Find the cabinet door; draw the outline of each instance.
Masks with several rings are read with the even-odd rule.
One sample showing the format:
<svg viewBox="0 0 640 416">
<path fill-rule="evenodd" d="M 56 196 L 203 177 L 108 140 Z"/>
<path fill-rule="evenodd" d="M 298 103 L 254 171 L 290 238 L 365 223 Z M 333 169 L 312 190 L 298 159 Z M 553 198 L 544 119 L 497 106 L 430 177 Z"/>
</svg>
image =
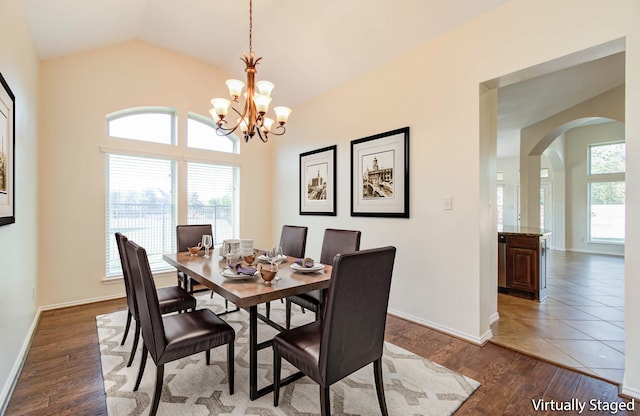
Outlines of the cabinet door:
<svg viewBox="0 0 640 416">
<path fill-rule="evenodd" d="M 515 289 L 533 292 L 537 291 L 538 286 L 539 264 L 539 258 L 536 250 L 524 248 L 516 248 L 507 246 L 507 287 Z"/>
</svg>

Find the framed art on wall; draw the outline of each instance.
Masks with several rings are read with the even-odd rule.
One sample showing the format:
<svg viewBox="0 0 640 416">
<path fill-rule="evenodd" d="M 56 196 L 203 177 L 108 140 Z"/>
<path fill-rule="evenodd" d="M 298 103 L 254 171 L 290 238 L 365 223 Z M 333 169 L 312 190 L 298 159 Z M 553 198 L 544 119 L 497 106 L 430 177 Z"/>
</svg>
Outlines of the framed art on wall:
<svg viewBox="0 0 640 416">
<path fill-rule="evenodd" d="M 0 82 L 1 86 L 0 91 L 0 225 L 15 223 L 15 168 L 14 164 L 15 156 L 14 152 L 15 140 L 15 97 L 1 73 L 0 76 Z"/>
<path fill-rule="evenodd" d="M 299 193 L 300 207 L 299 211 L 300 215 L 319 215 L 336 216 L 336 152 L 337 146 L 335 145 L 300 154 L 300 161 L 299 166 L 300 172 Z"/>
<path fill-rule="evenodd" d="M 351 216 L 409 218 L 409 126 L 351 141 Z"/>
</svg>

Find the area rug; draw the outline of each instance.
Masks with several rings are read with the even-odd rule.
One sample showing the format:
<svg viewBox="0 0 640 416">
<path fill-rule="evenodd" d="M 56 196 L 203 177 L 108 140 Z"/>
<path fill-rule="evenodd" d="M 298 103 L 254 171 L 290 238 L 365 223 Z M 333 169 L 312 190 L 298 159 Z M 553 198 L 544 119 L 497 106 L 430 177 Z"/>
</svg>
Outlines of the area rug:
<svg viewBox="0 0 640 416">
<path fill-rule="evenodd" d="M 248 365 L 248 313 L 243 310 L 222 316 L 236 330 L 235 395 L 229 395 L 226 374 L 226 346 L 211 350 L 211 364 L 206 366 L 204 352 L 165 365 L 164 386 L 157 415 L 232 415 L 287 416 L 316 415 L 320 412 L 318 385 L 306 377 L 282 388 L 279 407 L 273 407 L 273 395 L 269 394 L 255 401 L 249 400 Z M 383 362 L 383 374 L 388 411 L 390 415 L 404 416 L 409 415 L 451 415 L 479 387 L 480 383 L 389 343 L 385 343 Z M 114 416 L 148 414 L 155 383 L 155 367 L 149 356 L 142 382 L 137 392 L 132 391 L 139 367 L 142 339 L 132 366 L 126 367 L 133 340 L 133 327 L 124 345 L 120 346 L 126 321 L 126 310 L 96 317 L 108 414 Z M 369 365 L 331 387 L 332 415 L 371 416 L 380 414 L 374 385 L 373 366 Z M 259 387 L 272 383 L 272 350 L 268 348 L 259 352 Z M 198 308 L 209 308 L 216 312 L 223 310 L 223 300 L 217 295 L 212 299 L 207 294 L 198 297 Z M 302 313 L 297 307 L 292 314 L 292 327 L 303 324 L 313 319 L 313 313 Z M 284 323 L 284 304 L 271 301 L 271 317 L 275 322 Z M 275 336 L 275 330 L 261 322 L 258 331 L 260 341 Z M 296 371 L 283 360 L 282 377 Z"/>
</svg>

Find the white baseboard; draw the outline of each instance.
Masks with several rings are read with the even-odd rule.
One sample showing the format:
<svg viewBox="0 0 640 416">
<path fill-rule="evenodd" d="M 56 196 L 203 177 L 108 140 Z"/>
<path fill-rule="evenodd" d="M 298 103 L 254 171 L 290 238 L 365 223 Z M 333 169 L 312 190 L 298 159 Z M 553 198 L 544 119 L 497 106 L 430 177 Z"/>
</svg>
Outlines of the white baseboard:
<svg viewBox="0 0 640 416">
<path fill-rule="evenodd" d="M 33 320 L 26 337 L 16 359 L 7 379 L 7 380 L 0 393 L 0 415 L 4 415 L 10 398 L 21 372 L 30 348 L 34 336 L 36 331 L 42 310 L 39 307 L 36 312 Z"/>
<path fill-rule="evenodd" d="M 483 345 L 492 337 L 492 333 L 490 329 L 479 337 L 475 336 L 429 321 L 423 319 L 394 309 L 389 309 L 387 313 L 427 327 L 444 333 L 471 343 L 477 345 Z"/>
<path fill-rule="evenodd" d="M 625 386 L 625 382 L 624 379 L 619 388 L 619 393 L 623 396 L 636 399 L 640 399 L 640 390 L 632 388 L 626 387 Z"/>
<path fill-rule="evenodd" d="M 42 306 L 40 309 L 44 311 L 54 310 L 73 306 L 77 306 L 104 301 L 118 299 L 126 296 L 123 294 L 116 294 L 107 296 L 94 298 L 62 303 Z"/>
<path fill-rule="evenodd" d="M 10 397 L 17 382 L 27 356 L 40 319 L 41 313 L 45 311 L 54 310 L 68 307 L 88 304 L 103 301 L 117 299 L 124 297 L 124 294 L 117 294 L 108 296 L 63 303 L 42 306 L 37 309 L 32 323 L 27 334 L 8 378 L 0 394 L 0 415 L 4 415 Z"/>
<path fill-rule="evenodd" d="M 566 251 L 569 252 L 574 252 L 586 254 L 604 255 L 609 256 L 620 257 L 624 257 L 624 254 L 613 253 L 609 253 L 597 251 L 593 251 L 574 248 L 567 248 Z"/>
<path fill-rule="evenodd" d="M 493 314 L 492 314 L 489 319 L 489 323 L 490 325 L 496 322 L 500 319 L 499 313 L 497 312 Z"/>
</svg>

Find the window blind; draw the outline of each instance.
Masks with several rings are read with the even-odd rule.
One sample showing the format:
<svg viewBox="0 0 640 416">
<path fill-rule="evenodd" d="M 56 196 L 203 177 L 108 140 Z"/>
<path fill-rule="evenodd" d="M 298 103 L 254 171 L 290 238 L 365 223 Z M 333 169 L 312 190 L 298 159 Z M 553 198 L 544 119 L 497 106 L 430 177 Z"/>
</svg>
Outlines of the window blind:
<svg viewBox="0 0 640 416">
<path fill-rule="evenodd" d="M 237 238 L 239 234 L 238 172 L 239 168 L 231 166 L 187 162 L 187 190 L 188 200 L 187 215 L 189 224 L 212 224 L 214 245 L 220 245 L 224 239 Z"/>
<path fill-rule="evenodd" d="M 107 154 L 107 170 L 106 243 L 106 271 L 107 277 L 122 274 L 119 256 L 114 236 L 115 232 L 120 232 L 146 249 L 153 272 L 170 268 L 162 259 L 162 254 L 175 250 L 176 202 L 174 184 L 175 162 L 171 160 L 113 154 Z"/>
</svg>

